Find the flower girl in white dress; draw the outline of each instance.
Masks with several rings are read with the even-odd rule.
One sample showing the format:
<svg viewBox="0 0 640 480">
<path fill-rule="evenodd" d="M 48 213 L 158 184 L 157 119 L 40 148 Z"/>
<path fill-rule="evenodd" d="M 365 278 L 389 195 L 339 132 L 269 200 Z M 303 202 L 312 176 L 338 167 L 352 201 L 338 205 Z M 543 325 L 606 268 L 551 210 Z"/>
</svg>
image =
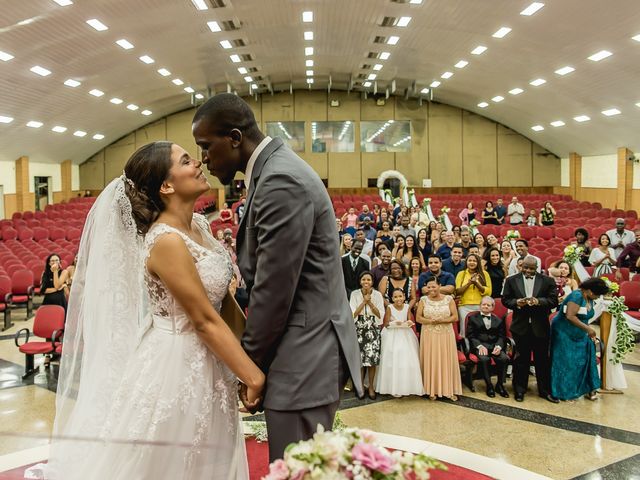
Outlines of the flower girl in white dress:
<svg viewBox="0 0 640 480">
<path fill-rule="evenodd" d="M 405 303 L 405 296 L 403 290 L 397 289 L 392 292 L 392 304 L 388 305 L 384 318 L 384 326 L 381 336 L 381 358 L 376 381 L 376 392 L 383 394 L 390 394 L 397 397 L 408 395 L 424 395 L 419 359 L 419 351 L 418 342 L 412 328 L 414 323 L 408 319 L 409 305 Z"/>
</svg>

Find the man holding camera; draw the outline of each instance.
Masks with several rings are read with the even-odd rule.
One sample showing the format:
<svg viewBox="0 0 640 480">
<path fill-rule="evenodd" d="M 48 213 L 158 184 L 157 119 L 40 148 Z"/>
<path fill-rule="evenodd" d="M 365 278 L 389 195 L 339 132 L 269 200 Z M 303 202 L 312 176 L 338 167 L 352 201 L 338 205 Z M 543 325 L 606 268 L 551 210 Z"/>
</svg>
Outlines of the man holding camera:
<svg viewBox="0 0 640 480">
<path fill-rule="evenodd" d="M 558 306 L 558 300 L 555 282 L 551 277 L 536 272 L 538 262 L 531 256 L 526 256 L 522 265 L 522 272 L 505 278 L 502 300 L 504 305 L 513 311 L 513 320 L 510 328 L 515 344 L 515 355 L 513 369 L 513 388 L 516 401 L 522 402 L 527 389 L 531 355 L 533 354 L 539 396 L 553 403 L 559 403 L 551 394 L 550 385 L 550 360 L 549 351 L 550 329 L 549 316 L 552 309 Z"/>
</svg>

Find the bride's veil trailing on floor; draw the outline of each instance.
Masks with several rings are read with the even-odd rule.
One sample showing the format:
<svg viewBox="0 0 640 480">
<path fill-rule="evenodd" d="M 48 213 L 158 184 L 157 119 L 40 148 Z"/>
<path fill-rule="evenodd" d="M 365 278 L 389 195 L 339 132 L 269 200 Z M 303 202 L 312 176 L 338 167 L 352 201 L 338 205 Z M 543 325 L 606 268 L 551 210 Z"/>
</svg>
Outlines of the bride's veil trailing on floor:
<svg viewBox="0 0 640 480">
<path fill-rule="evenodd" d="M 77 268 L 70 294 L 56 399 L 56 416 L 53 431 L 49 463 L 46 478 L 70 480 L 80 476 L 87 478 L 91 451 L 101 439 L 101 431 L 119 381 L 144 331 L 148 328 L 147 293 L 143 286 L 143 273 L 142 240 L 137 234 L 129 200 L 125 194 L 123 176 L 112 181 L 99 196 L 88 215 L 79 247 Z"/>
</svg>

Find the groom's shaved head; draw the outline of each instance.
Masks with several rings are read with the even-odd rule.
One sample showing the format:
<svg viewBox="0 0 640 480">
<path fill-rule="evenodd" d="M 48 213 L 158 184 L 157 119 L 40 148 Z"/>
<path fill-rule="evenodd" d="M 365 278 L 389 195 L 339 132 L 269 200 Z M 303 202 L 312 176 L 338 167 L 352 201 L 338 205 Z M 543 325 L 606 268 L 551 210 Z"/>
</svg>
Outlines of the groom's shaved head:
<svg viewBox="0 0 640 480">
<path fill-rule="evenodd" d="M 221 133 L 227 133 L 234 129 L 240 130 L 244 136 L 253 139 L 261 135 L 253 113 L 250 107 L 243 99 L 236 95 L 229 93 L 222 93 L 211 98 L 200 107 L 197 110 L 193 120 L 193 124 L 203 121 Z"/>
</svg>

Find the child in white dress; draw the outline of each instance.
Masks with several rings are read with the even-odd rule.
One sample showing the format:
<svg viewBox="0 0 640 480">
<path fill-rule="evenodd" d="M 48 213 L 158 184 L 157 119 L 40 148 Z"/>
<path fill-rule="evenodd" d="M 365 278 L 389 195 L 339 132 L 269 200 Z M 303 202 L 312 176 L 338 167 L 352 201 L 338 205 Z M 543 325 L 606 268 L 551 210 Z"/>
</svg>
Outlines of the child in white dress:
<svg viewBox="0 0 640 480">
<path fill-rule="evenodd" d="M 376 380 L 376 392 L 383 394 L 390 394 L 397 397 L 405 395 L 423 395 L 424 392 L 419 359 L 419 350 L 417 338 L 412 328 L 414 323 L 408 319 L 409 305 L 405 303 L 405 296 L 403 290 L 395 289 L 392 294 L 392 303 L 387 307 L 384 318 L 384 326 L 381 336 L 381 352 L 380 363 Z"/>
</svg>

